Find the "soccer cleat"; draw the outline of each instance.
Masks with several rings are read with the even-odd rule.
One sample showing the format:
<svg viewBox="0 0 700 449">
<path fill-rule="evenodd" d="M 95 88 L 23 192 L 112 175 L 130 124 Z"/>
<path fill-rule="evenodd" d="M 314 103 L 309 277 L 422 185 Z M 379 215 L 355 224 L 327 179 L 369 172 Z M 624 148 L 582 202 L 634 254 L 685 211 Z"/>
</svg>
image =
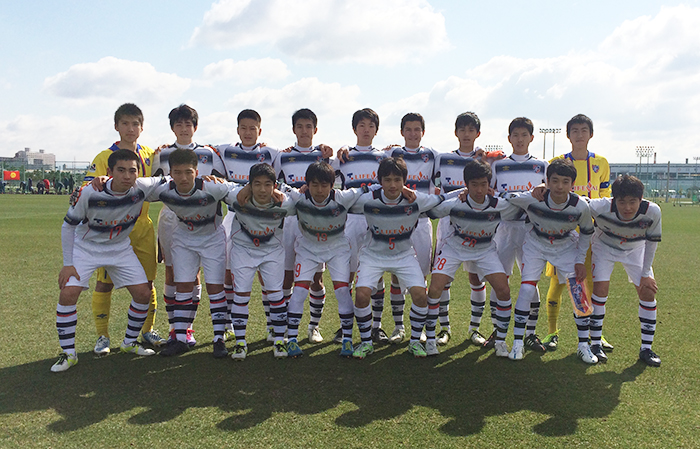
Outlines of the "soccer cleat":
<svg viewBox="0 0 700 449">
<path fill-rule="evenodd" d="M 494 344 L 495 355 L 498 357 L 509 357 L 509 351 L 507 345 L 505 341 L 495 341 Z"/>
<path fill-rule="evenodd" d="M 275 358 L 286 358 L 288 357 L 288 353 L 287 348 L 283 340 L 279 340 L 274 343 L 273 348 L 273 354 Z"/>
<path fill-rule="evenodd" d="M 353 353 L 353 357 L 359 359 L 363 359 L 374 352 L 374 350 L 372 342 L 363 341 L 354 349 Z"/>
<path fill-rule="evenodd" d="M 435 356 L 439 354 L 439 350 L 435 339 L 430 339 L 432 340 L 427 341 L 425 345 L 425 351 L 427 356 Z"/>
<path fill-rule="evenodd" d="M 656 354 L 649 348 L 645 349 L 641 349 L 639 355 L 639 359 L 645 363 L 649 366 L 656 367 L 660 367 L 661 363 L 660 357 Z"/>
<path fill-rule="evenodd" d="M 124 353 L 130 353 L 135 354 L 141 356 L 150 356 L 156 354 L 152 349 L 144 348 L 140 343 L 136 342 L 136 341 L 130 344 L 125 344 L 123 341 L 120 347 L 120 351 Z"/>
<path fill-rule="evenodd" d="M 196 345 L 196 341 L 193 334 L 194 334 L 194 330 L 190 328 L 186 330 L 186 340 L 187 344 L 189 347 L 193 347 Z"/>
<path fill-rule="evenodd" d="M 170 329 L 167 342 L 166 343 L 166 344 L 176 340 L 176 334 L 174 329 Z"/>
<path fill-rule="evenodd" d="M 443 346 L 447 345 L 451 338 L 451 333 L 450 331 L 446 329 L 442 329 L 437 336 L 436 340 L 438 345 Z"/>
<path fill-rule="evenodd" d="M 508 358 L 515 361 L 523 359 L 525 350 L 524 343 L 522 340 L 515 340 L 513 343 L 512 349 L 508 355 Z"/>
<path fill-rule="evenodd" d="M 411 341 L 413 342 L 409 342 L 408 349 L 408 353 L 412 355 L 417 358 L 423 358 L 427 356 L 426 350 L 425 349 L 423 345 L 420 341 Z"/>
<path fill-rule="evenodd" d="M 587 343 L 579 343 L 577 353 L 578 356 L 584 363 L 593 365 L 598 363 L 598 358 L 593 353 L 589 344 Z"/>
<path fill-rule="evenodd" d="M 216 358 L 223 358 L 227 356 L 228 352 L 226 348 L 225 343 L 223 339 L 219 340 L 216 340 L 213 344 L 213 357 Z"/>
<path fill-rule="evenodd" d="M 371 332 L 372 342 L 375 343 L 388 343 L 389 339 L 387 335 L 383 329 L 379 328 L 373 328 Z"/>
<path fill-rule="evenodd" d="M 600 363 L 605 363 L 608 361 L 608 357 L 603 350 L 602 346 L 597 344 L 595 345 L 591 345 L 591 351 L 593 355 L 595 355 Z"/>
<path fill-rule="evenodd" d="M 498 331 L 494 329 L 493 331 L 483 344 L 483 348 L 488 349 L 495 348 L 497 332 Z"/>
<path fill-rule="evenodd" d="M 147 345 L 154 347 L 159 347 L 163 345 L 167 342 L 166 339 L 162 338 L 159 334 L 157 330 L 153 329 L 153 330 L 146 332 L 141 333 L 141 340 L 142 344 Z"/>
<path fill-rule="evenodd" d="M 469 334 L 469 338 L 471 342 L 475 345 L 482 346 L 486 343 L 486 339 L 477 329 L 473 329 Z"/>
<path fill-rule="evenodd" d="M 524 343 L 525 347 L 533 351 L 541 353 L 546 353 L 546 348 L 541 341 L 537 335 L 533 333 L 524 338 Z"/>
<path fill-rule="evenodd" d="M 349 339 L 343 339 L 342 341 L 342 345 L 341 350 L 339 354 L 342 357 L 349 358 L 353 357 L 353 349 L 352 340 L 348 338 Z"/>
<path fill-rule="evenodd" d="M 108 337 L 101 335 L 103 336 L 99 336 L 95 345 L 93 352 L 98 355 L 105 355 L 110 353 L 110 340 Z"/>
<path fill-rule="evenodd" d="M 266 337 L 267 342 L 271 342 L 274 343 L 275 341 L 274 329 L 272 326 L 268 326 L 267 329 L 267 339 Z"/>
<path fill-rule="evenodd" d="M 339 328 L 336 332 L 333 339 L 333 343 L 340 344 L 342 344 L 344 340 L 343 337 L 343 335 L 342 328 Z"/>
<path fill-rule="evenodd" d="M 238 361 L 242 361 L 246 358 L 247 354 L 247 344 L 244 342 L 237 342 L 232 351 L 231 356 L 232 359 Z"/>
<path fill-rule="evenodd" d="M 308 329 L 308 339 L 309 343 L 320 343 L 324 340 L 323 339 L 322 335 L 321 335 L 318 327 L 313 327 Z"/>
<path fill-rule="evenodd" d="M 57 361 L 51 368 L 51 372 L 62 372 L 68 370 L 72 366 L 78 363 L 78 359 L 77 354 L 68 354 L 64 352 L 61 352 Z"/>
<path fill-rule="evenodd" d="M 231 329 L 227 329 L 224 334 L 224 341 L 230 341 L 235 340 L 235 334 L 233 330 Z"/>
<path fill-rule="evenodd" d="M 397 326 L 392 333 L 391 337 L 389 338 L 389 342 L 392 344 L 398 344 L 402 342 L 405 337 L 405 330 L 403 327 L 399 327 Z"/>
<path fill-rule="evenodd" d="M 614 348 L 614 346 L 607 341 L 604 336 L 601 335 L 601 344 L 603 349 L 607 351 L 612 351 Z"/>
<path fill-rule="evenodd" d="M 178 355 L 186 352 L 189 350 L 189 346 L 185 343 L 177 340 L 171 340 L 165 347 L 165 348 L 161 350 L 159 354 L 166 357 L 171 356 Z"/>
<path fill-rule="evenodd" d="M 301 348 L 300 348 L 296 339 L 290 339 L 287 343 L 286 347 L 287 349 L 287 356 L 291 358 L 295 358 L 303 356 L 303 352 Z"/>
<path fill-rule="evenodd" d="M 556 350 L 558 346 L 558 330 L 557 332 L 549 334 L 542 340 L 541 341 L 542 345 L 546 348 L 547 351 L 556 351 Z"/>
<path fill-rule="evenodd" d="M 419 340 L 422 344 L 425 344 L 427 340 L 427 336 L 425 332 L 425 329 L 422 329 L 421 334 Z"/>
</svg>

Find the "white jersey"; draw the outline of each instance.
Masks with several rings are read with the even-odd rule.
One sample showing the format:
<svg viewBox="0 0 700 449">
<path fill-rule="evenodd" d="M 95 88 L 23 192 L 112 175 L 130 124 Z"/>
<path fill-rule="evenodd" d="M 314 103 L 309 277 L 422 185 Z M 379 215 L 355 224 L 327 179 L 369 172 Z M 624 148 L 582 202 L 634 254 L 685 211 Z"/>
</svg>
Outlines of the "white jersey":
<svg viewBox="0 0 700 449">
<path fill-rule="evenodd" d="M 332 165 L 336 172 L 336 176 L 340 178 L 341 185 L 342 189 L 356 188 L 378 183 L 377 173 L 379 164 L 386 156 L 385 152 L 370 146 L 371 147 L 353 147 L 349 149 L 347 160 L 341 163 L 339 159 L 334 159 Z"/>
<path fill-rule="evenodd" d="M 491 167 L 492 171 L 491 186 L 496 193 L 523 192 L 531 190 L 534 187 L 546 182 L 546 171 L 548 164 L 546 161 L 542 161 L 529 154 L 525 155 L 517 155 L 513 154 L 506 158 L 494 161 Z M 525 221 L 525 215 L 521 214 L 517 219 L 520 221 Z"/>
<path fill-rule="evenodd" d="M 609 247 L 623 251 L 630 251 L 644 245 L 646 241 L 655 242 L 661 242 L 661 211 L 659 205 L 643 199 L 635 216 L 629 221 L 624 220 L 619 216 L 614 198 L 600 198 L 588 200 L 592 215 L 595 220 L 595 238 Z"/>
<path fill-rule="evenodd" d="M 109 178 L 102 191 L 94 190 L 90 184 L 81 188 L 63 220 L 69 225 L 76 226 L 75 237 L 79 240 L 96 244 L 114 244 L 127 240 L 133 226 L 140 215 L 144 200 L 149 195 L 160 185 L 166 183 L 165 178 L 137 178 L 134 186 L 124 193 L 116 193 L 111 190 L 113 180 Z"/>
<path fill-rule="evenodd" d="M 467 162 L 474 159 L 475 151 L 466 154 L 456 150 L 449 153 L 439 153 L 435 165 L 435 182 L 441 189 L 441 193 L 448 193 L 465 187 L 463 171 Z"/>
<path fill-rule="evenodd" d="M 550 197 L 550 192 L 546 191 L 544 201 L 539 201 L 531 196 L 531 192 L 511 193 L 507 195 L 508 201 L 525 210 L 532 227 L 525 239 L 534 243 L 539 247 L 551 252 L 553 250 L 561 252 L 575 244 L 579 248 L 575 263 L 584 263 L 586 254 L 590 244 L 590 239 L 594 231 L 590 209 L 587 203 L 574 193 L 569 193 L 567 201 L 562 204 L 555 204 Z M 577 226 L 580 231 L 580 235 L 576 231 Z"/>
<path fill-rule="evenodd" d="M 175 143 L 161 150 L 154 158 L 155 159 L 152 170 L 154 176 L 162 175 L 166 176 L 170 174 L 170 169 L 169 158 L 171 153 L 177 149 L 189 149 L 194 151 L 197 155 L 198 162 L 197 167 L 199 176 L 214 175 L 222 177 L 226 177 L 226 170 L 218 150 L 213 147 L 200 145 L 195 143 L 185 146 Z"/>
<path fill-rule="evenodd" d="M 450 221 L 449 231 L 442 237 L 444 242 L 459 252 L 481 252 L 493 249 L 494 245 L 493 238 L 497 228 L 502 220 L 508 220 L 521 213 L 521 209 L 501 198 L 487 196 L 484 204 L 478 204 L 468 196 L 464 203 L 458 198 L 452 198 L 433 208 L 428 214 L 431 218 L 439 218 L 449 215 Z"/>
<path fill-rule="evenodd" d="M 302 148 L 296 145 L 288 152 L 279 152 L 277 158 L 273 164 L 279 180 L 292 187 L 299 188 L 305 184 L 305 177 L 306 171 L 311 164 L 316 162 L 323 161 L 328 162 L 328 159 L 324 159 L 321 151 L 318 146 L 307 148 Z"/>
<path fill-rule="evenodd" d="M 418 222 L 420 213 L 425 212 L 439 204 L 446 198 L 442 195 L 428 195 L 417 192 L 415 201 L 411 203 L 402 195 L 393 201 L 386 198 L 381 188 L 362 195 L 351 209 L 350 213 L 364 214 L 370 231 L 371 239 L 363 249 L 363 253 L 367 253 L 376 258 L 398 258 L 414 253 L 410 238 Z"/>
<path fill-rule="evenodd" d="M 240 189 L 234 189 L 226 198 L 226 202 L 230 205 L 230 209 L 234 211 L 235 215 L 232 221 L 230 235 L 234 245 L 244 246 L 250 248 L 260 248 L 267 249 L 281 247 L 281 242 L 284 218 L 295 213 L 294 201 L 288 195 L 282 203 L 271 203 L 267 205 L 256 205 L 251 197 L 246 204 L 239 204 L 236 197 Z"/>
<path fill-rule="evenodd" d="M 189 238 L 196 238 L 214 235 L 221 224 L 222 218 L 221 205 L 220 201 L 225 199 L 230 192 L 239 185 L 232 183 L 218 183 L 204 181 L 200 178 L 196 178 L 193 189 L 185 194 L 178 192 L 174 180 L 160 186 L 145 199 L 149 201 L 161 201 L 173 211 L 179 220 L 174 231 L 180 235 L 185 235 Z"/>
<path fill-rule="evenodd" d="M 222 158 L 226 171 L 226 176 L 228 180 L 243 185 L 248 183 L 249 172 L 251 167 L 259 163 L 266 163 L 273 166 L 279 152 L 275 149 L 257 144 L 251 148 L 243 147 L 239 142 L 234 145 L 229 144 L 218 146 L 217 149 Z"/>
<path fill-rule="evenodd" d="M 409 149 L 405 147 L 398 147 L 393 149 L 390 153 L 392 157 L 398 157 L 403 158 L 407 166 L 408 174 L 406 184 L 408 188 L 427 194 L 435 194 L 434 176 L 435 162 L 439 154 L 435 150 L 421 146 L 420 148 L 414 149 Z"/>
<path fill-rule="evenodd" d="M 335 189 L 331 190 L 329 197 L 320 205 L 315 202 L 308 191 L 304 195 L 293 191 L 288 194 L 294 201 L 297 213 L 299 229 L 303 238 L 303 247 L 324 251 L 343 244 L 348 244 L 344 234 L 348 211 L 368 189 L 366 187 L 343 191 Z"/>
</svg>

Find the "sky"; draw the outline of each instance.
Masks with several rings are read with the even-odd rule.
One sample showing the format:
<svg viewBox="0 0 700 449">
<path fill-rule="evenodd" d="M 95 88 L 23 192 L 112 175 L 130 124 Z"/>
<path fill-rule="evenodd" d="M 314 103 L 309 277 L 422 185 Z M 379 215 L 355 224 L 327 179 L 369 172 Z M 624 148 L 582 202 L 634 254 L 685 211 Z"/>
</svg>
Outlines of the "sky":
<svg viewBox="0 0 700 449">
<path fill-rule="evenodd" d="M 525 116 L 533 120 L 536 134 L 529 150 L 538 157 L 569 152 L 565 122 L 580 112 L 592 118 L 595 131 L 588 150 L 605 155 L 610 162 L 634 162 L 637 146 L 654 146 L 658 162 L 684 162 L 700 155 L 696 139 L 700 125 L 700 0 L 682 3 L 659 1 L 509 1 L 490 2 L 431 0 L 223 0 L 216 2 L 174 0 L 72 1 L 37 1 L 5 2 L 0 12 L 0 90 L 4 107 L 0 108 L 0 156 L 12 156 L 24 147 L 54 153 L 58 161 L 88 161 L 119 138 L 113 126 L 113 113 L 121 103 L 132 102 L 140 106 L 146 117 L 140 143 L 153 147 L 174 141 L 167 117 L 170 110 L 183 102 L 199 111 L 200 122 L 195 141 L 214 145 L 237 142 L 236 115 L 248 107 L 262 114 L 262 141 L 280 149 L 294 144 L 290 117 L 297 108 L 311 108 L 320 118 L 315 142 L 336 147 L 356 144 L 351 124 L 352 112 L 368 106 L 380 114 L 380 127 L 373 146 L 401 144 L 400 119 L 406 112 L 421 112 L 427 124 L 422 144 L 444 152 L 458 148 L 453 125 L 458 113 L 474 111 L 483 123 L 477 146 L 500 145 L 509 153 L 508 125 L 514 117 Z M 540 128 L 561 128 L 553 143 L 552 133 L 544 140 Z"/>
</svg>

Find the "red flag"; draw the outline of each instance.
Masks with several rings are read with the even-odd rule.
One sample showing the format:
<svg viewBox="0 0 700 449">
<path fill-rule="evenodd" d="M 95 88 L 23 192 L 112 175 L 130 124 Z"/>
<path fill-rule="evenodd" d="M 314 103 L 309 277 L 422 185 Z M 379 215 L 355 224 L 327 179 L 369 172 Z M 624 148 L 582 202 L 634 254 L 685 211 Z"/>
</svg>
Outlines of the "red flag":
<svg viewBox="0 0 700 449">
<path fill-rule="evenodd" d="M 4 170 L 3 173 L 3 180 L 8 181 L 19 181 L 20 179 L 20 171 L 18 170 L 12 171 Z"/>
</svg>

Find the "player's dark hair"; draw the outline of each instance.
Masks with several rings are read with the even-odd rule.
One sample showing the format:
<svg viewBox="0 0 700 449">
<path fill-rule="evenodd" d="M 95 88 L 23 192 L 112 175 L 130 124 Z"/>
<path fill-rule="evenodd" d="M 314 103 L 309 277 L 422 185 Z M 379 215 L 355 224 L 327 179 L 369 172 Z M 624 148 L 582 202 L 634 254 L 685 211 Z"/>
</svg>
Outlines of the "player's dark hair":
<svg viewBox="0 0 700 449">
<path fill-rule="evenodd" d="M 309 165 L 306 171 L 305 178 L 307 184 L 311 182 L 328 183 L 333 185 L 335 181 L 335 170 L 331 166 L 331 165 L 324 161 L 319 161 L 313 163 Z"/>
<path fill-rule="evenodd" d="M 566 177 L 570 177 L 573 184 L 577 176 L 577 171 L 572 161 L 565 159 L 556 159 L 550 163 L 546 171 L 547 179 L 548 180 L 555 174 Z"/>
<path fill-rule="evenodd" d="M 642 199 L 644 192 L 644 184 L 637 177 L 626 174 L 619 177 L 612 183 L 612 195 L 614 198 L 631 197 Z"/>
<path fill-rule="evenodd" d="M 480 133 L 480 124 L 481 126 L 480 120 L 476 114 L 472 112 L 464 112 L 466 113 L 459 114 L 456 119 L 455 126 L 455 132 L 460 128 L 465 127 L 470 125 L 474 127 Z"/>
<path fill-rule="evenodd" d="M 591 137 L 593 134 L 593 123 L 591 119 L 587 116 L 583 114 L 577 114 L 568 121 L 566 126 L 567 134 L 567 138 L 569 135 L 571 126 L 575 124 L 584 124 L 588 125 L 590 131 Z"/>
<path fill-rule="evenodd" d="M 143 125 L 144 119 L 142 111 L 139 107 L 132 103 L 123 104 L 115 111 L 114 118 L 115 125 L 117 125 L 121 119 L 125 116 L 133 116 L 137 118 L 142 127 Z"/>
<path fill-rule="evenodd" d="M 317 117 L 314 112 L 307 108 L 303 108 L 296 111 L 292 116 L 292 122 L 293 128 L 299 119 L 305 119 L 310 120 L 315 128 L 317 127 Z"/>
<path fill-rule="evenodd" d="M 509 135 L 512 134 L 515 129 L 519 128 L 523 128 L 528 131 L 530 135 L 533 135 L 534 130 L 534 126 L 532 121 L 525 117 L 517 117 L 510 122 L 509 129 Z"/>
<path fill-rule="evenodd" d="M 408 114 L 404 115 L 401 121 L 401 130 L 403 130 L 406 123 L 409 122 L 416 121 L 420 122 L 422 131 L 425 131 L 425 123 L 424 119 L 421 114 L 417 113 L 406 113 Z"/>
<path fill-rule="evenodd" d="M 190 120 L 196 129 L 198 125 L 198 115 L 197 111 L 193 108 L 185 104 L 181 104 L 181 105 L 171 110 L 169 114 L 170 128 L 171 126 L 171 130 L 177 122 L 182 122 Z"/>
<path fill-rule="evenodd" d="M 237 123 L 240 125 L 241 120 L 246 119 L 250 119 L 255 120 L 260 126 L 261 122 L 261 117 L 257 111 L 250 109 L 244 109 L 238 114 L 237 119 Z"/>
<path fill-rule="evenodd" d="M 137 162 L 137 167 L 140 162 L 139 156 L 133 151 L 126 149 L 119 149 L 111 153 L 108 159 L 108 169 L 113 170 L 116 165 L 118 161 L 133 161 Z"/>
<path fill-rule="evenodd" d="M 381 182 L 382 178 L 388 176 L 393 175 L 397 175 L 402 177 L 405 184 L 408 174 L 407 166 L 403 158 L 399 157 L 389 157 L 384 159 L 380 163 L 377 173 L 378 180 Z"/>
<path fill-rule="evenodd" d="M 274 184 L 276 181 L 276 176 L 274 168 L 268 164 L 264 163 L 259 163 L 254 165 L 250 168 L 249 175 L 249 182 L 253 182 L 255 178 L 262 177 L 269 178 Z"/>
<path fill-rule="evenodd" d="M 352 119 L 352 126 L 354 131 L 361 120 L 365 119 L 369 120 L 375 124 L 377 131 L 379 128 L 379 117 L 377 113 L 373 110 L 369 108 L 366 108 L 359 110 L 354 113 Z"/>
<path fill-rule="evenodd" d="M 488 163 L 472 159 L 466 162 L 463 172 L 464 181 L 466 186 L 471 180 L 480 179 L 486 177 L 490 183 L 492 176 L 492 171 Z"/>
<path fill-rule="evenodd" d="M 198 159 L 197 155 L 193 150 L 187 149 L 176 149 L 169 155 L 168 162 L 171 168 L 178 165 L 185 165 L 193 167 L 196 169 L 198 165 Z"/>
</svg>

